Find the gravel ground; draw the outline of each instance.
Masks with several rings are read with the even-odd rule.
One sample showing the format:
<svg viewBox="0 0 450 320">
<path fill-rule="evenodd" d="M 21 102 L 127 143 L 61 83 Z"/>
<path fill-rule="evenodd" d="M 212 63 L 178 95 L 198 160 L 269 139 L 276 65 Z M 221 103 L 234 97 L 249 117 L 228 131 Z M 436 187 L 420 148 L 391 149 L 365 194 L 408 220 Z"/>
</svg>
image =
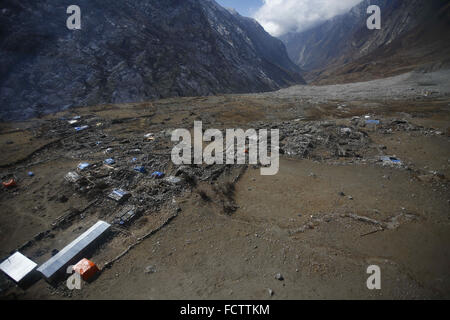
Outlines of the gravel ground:
<svg viewBox="0 0 450 320">
<path fill-rule="evenodd" d="M 450 96 L 450 70 L 441 70 L 430 73 L 424 73 L 417 71 L 408 73 L 393 77 L 365 82 L 335 85 L 317 86 L 295 86 L 274 92 L 263 94 L 268 97 L 281 98 L 299 98 L 308 100 L 314 103 L 323 103 L 332 100 L 412 100 L 424 97 L 442 98 Z"/>
</svg>

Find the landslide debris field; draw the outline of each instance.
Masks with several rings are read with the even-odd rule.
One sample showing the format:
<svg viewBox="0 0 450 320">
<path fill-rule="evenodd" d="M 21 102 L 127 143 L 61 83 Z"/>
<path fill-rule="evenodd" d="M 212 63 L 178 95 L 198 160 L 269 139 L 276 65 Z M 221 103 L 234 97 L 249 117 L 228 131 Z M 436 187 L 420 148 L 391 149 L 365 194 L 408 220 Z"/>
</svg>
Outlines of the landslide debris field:
<svg viewBox="0 0 450 320">
<path fill-rule="evenodd" d="M 70 291 L 62 281 L 52 286 L 42 279 L 24 290 L 0 274 L 0 296 L 4 299 L 176 299 L 210 299 L 397 298 L 450 298 L 450 195 L 449 191 L 450 163 L 450 97 L 449 72 L 433 73 L 411 73 L 382 81 L 322 87 L 293 87 L 273 93 L 168 99 L 145 103 L 100 106 L 72 109 L 38 119 L 0 124 L 0 176 L 3 182 L 15 179 L 18 186 L 0 189 L 0 255 L 2 260 L 17 249 L 40 265 L 100 219 L 114 225 L 109 235 L 88 258 L 96 263 L 102 271 L 99 277 L 79 290 Z M 261 176 L 258 166 L 235 165 L 231 166 L 174 166 L 170 160 L 172 130 L 179 128 L 193 129 L 194 120 L 201 120 L 204 128 L 276 128 L 280 130 L 280 172 L 274 176 Z M 366 268 L 374 264 L 381 267 L 382 290 L 368 291 Z M 117 202 L 107 196 L 117 188 L 131 193 L 125 201 Z M 120 214 L 131 209 L 136 213 L 132 220 L 120 222 Z M 85 162 L 91 166 L 81 170 L 76 167 Z M 164 177 L 154 177 L 155 172 L 164 173 Z"/>
</svg>

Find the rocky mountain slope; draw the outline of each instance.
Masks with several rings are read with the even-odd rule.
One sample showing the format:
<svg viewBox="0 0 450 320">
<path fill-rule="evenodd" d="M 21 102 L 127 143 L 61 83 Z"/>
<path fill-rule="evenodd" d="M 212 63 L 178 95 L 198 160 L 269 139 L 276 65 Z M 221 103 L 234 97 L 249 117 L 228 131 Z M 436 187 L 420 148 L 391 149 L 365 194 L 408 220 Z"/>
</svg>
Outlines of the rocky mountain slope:
<svg viewBox="0 0 450 320">
<path fill-rule="evenodd" d="M 91 105 L 106 103 L 136 102 L 163 97 L 270 91 L 294 84 L 304 83 L 298 68 L 289 58 L 282 42 L 272 37 L 255 21 L 225 9 L 212 0 L 156 0 L 114 1 L 90 0 L 64 1 L 4 0 L 0 6 L 0 115 L 5 120 L 24 118 L 76 106 Z M 81 30 L 72 31 L 66 28 L 67 7 L 74 4 L 81 8 Z"/>
<path fill-rule="evenodd" d="M 359 81 L 394 75 L 431 63 L 434 67 L 449 63 L 450 51 L 450 7 L 448 1 L 436 0 L 425 1 L 421 0 L 365 0 L 345 14 L 334 18 L 312 29 L 299 33 L 291 33 L 281 37 L 287 47 L 289 54 L 293 61 L 306 71 L 308 80 L 315 80 L 322 83 Z M 368 6 L 375 4 L 381 8 L 382 26 L 381 30 L 369 30 L 366 25 L 366 21 L 369 16 L 366 12 Z"/>
</svg>

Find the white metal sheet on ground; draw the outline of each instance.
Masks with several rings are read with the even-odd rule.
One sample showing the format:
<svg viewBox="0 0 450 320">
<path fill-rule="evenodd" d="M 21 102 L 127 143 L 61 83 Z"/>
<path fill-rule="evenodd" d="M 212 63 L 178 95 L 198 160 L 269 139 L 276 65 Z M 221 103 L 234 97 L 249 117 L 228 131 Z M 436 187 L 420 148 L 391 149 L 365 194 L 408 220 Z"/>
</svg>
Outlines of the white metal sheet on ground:
<svg viewBox="0 0 450 320">
<path fill-rule="evenodd" d="M 110 224 L 103 221 L 99 221 L 76 239 L 64 248 L 57 254 L 47 261 L 37 269 L 40 272 L 48 279 L 52 278 L 55 274 L 68 264 L 70 261 L 84 250 L 92 243 L 96 240 L 110 228 Z"/>
<path fill-rule="evenodd" d="M 37 265 L 37 264 L 20 253 L 16 252 L 2 263 L 0 265 L 0 269 L 15 281 L 19 282 L 27 276 Z"/>
</svg>

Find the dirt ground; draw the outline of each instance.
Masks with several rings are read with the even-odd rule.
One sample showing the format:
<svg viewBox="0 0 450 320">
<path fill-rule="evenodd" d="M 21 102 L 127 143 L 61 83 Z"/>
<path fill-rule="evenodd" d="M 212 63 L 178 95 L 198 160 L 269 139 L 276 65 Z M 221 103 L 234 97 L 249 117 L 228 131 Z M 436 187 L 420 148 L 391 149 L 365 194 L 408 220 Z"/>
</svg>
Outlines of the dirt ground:
<svg viewBox="0 0 450 320">
<path fill-rule="evenodd" d="M 424 96 L 419 83 L 416 95 L 410 95 L 411 79 L 396 86 L 402 99 L 395 99 L 395 95 L 380 99 L 363 91 L 374 86 L 358 84 L 347 92 L 357 92 L 356 96 L 343 92 L 340 100 L 338 88 L 308 88 L 302 97 L 297 87 L 271 94 L 169 99 L 145 103 L 101 106 L 77 109 L 22 123 L 5 123 L 0 125 L 0 144 L 5 148 L 0 160 L 0 174 L 2 181 L 14 175 L 20 185 L 15 189 L 0 191 L 0 255 L 3 259 L 17 249 L 41 265 L 49 258 L 53 249 L 61 249 L 99 219 L 109 219 L 109 213 L 120 209 L 122 205 L 103 199 L 105 194 L 91 198 L 63 184 L 64 175 L 84 159 L 94 161 L 105 157 L 104 152 L 93 148 L 92 140 L 103 136 L 115 136 L 110 145 L 116 146 L 148 132 L 163 132 L 178 128 L 192 128 L 194 120 L 202 120 L 205 128 L 235 128 L 256 123 L 267 125 L 281 121 L 319 123 L 330 121 L 344 127 L 352 125 L 352 117 L 368 115 L 387 123 L 393 119 L 403 119 L 420 130 L 386 130 L 376 127 L 361 127 L 372 143 L 356 157 L 299 157 L 282 155 L 279 174 L 272 176 L 261 176 L 258 167 L 233 168 L 216 181 L 202 180 L 194 187 L 167 193 L 160 206 L 147 208 L 144 214 L 126 228 L 114 226 L 112 234 L 89 258 L 103 270 L 93 283 L 84 283 L 82 290 L 68 291 L 63 281 L 53 286 L 42 280 L 26 289 L 19 288 L 2 274 L 0 278 L 0 298 L 5 299 L 416 299 L 450 298 L 450 203 L 448 178 L 450 174 L 450 100 L 445 90 L 430 96 Z M 93 117 L 93 123 L 108 123 L 100 132 L 79 137 L 71 132 L 52 127 L 57 118 L 74 116 Z M 366 288 L 367 268 L 370 264 L 381 267 L 382 289 L 373 291 Z M 374 160 L 379 151 L 402 160 L 403 166 L 384 165 Z M 170 154 L 171 144 L 155 142 L 154 153 Z M 231 213 L 224 210 L 226 201 L 232 201 L 236 208 Z M 78 143 L 76 148 L 63 149 L 68 141 Z M 230 189 L 221 195 L 217 190 L 226 185 Z M 442 89 L 442 78 L 434 77 Z M 26 176 L 28 171 L 34 171 L 35 177 Z M 168 172 L 175 169 L 169 166 L 163 168 Z M 320 96 L 319 92 L 333 92 Z M 275 279 L 281 273 L 283 280 Z"/>
</svg>

